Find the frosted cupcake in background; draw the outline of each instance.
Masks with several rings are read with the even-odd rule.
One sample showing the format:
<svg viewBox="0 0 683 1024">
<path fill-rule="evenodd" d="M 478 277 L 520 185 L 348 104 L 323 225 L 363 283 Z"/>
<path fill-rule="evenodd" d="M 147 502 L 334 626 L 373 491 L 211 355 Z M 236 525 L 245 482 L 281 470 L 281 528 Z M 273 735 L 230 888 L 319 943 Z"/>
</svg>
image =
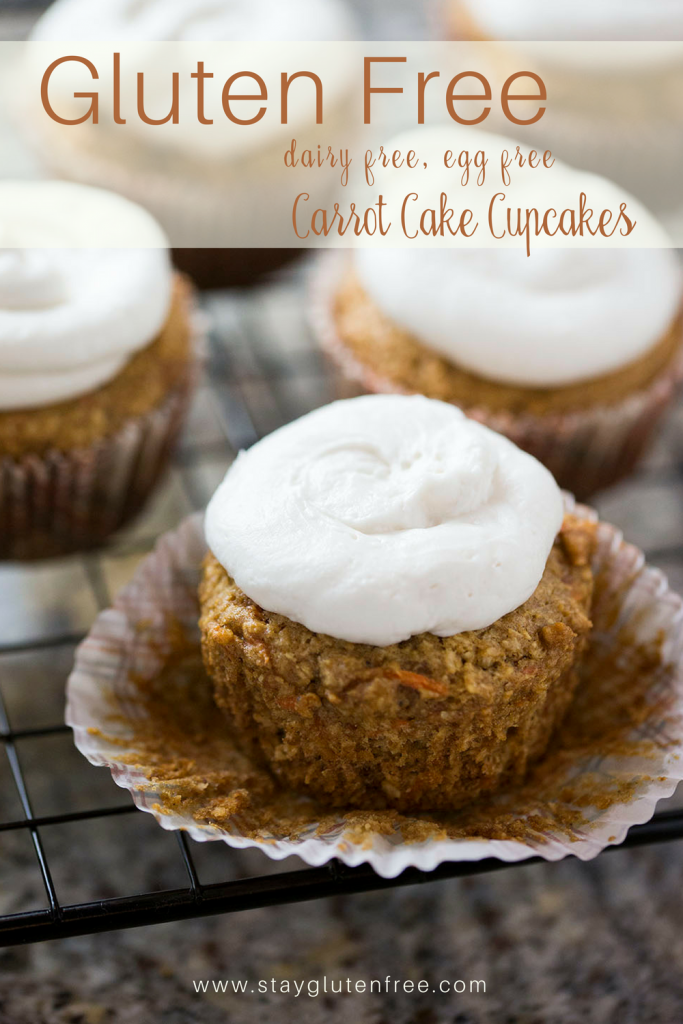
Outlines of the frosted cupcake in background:
<svg viewBox="0 0 683 1024">
<path fill-rule="evenodd" d="M 163 232 L 147 212 L 116 195 L 65 182 L 4 182 L 0 184 L 0 366 L 0 557 L 21 559 L 61 554 L 98 545 L 139 511 L 166 464 L 184 415 L 194 374 L 188 285 L 173 272 Z M 103 230 L 114 246 L 119 238 L 124 247 L 92 248 Z"/>
<path fill-rule="evenodd" d="M 528 256 L 521 238 L 514 248 L 376 248 L 323 256 L 313 293 L 312 323 L 321 345 L 344 375 L 344 394 L 355 391 L 418 393 L 458 405 L 471 416 L 501 432 L 547 465 L 561 485 L 583 497 L 624 477 L 642 457 L 656 425 L 678 391 L 683 374 L 681 319 L 681 269 L 674 249 L 658 248 L 668 240 L 656 221 L 641 205 L 609 182 L 557 162 L 537 184 L 532 170 L 517 173 L 505 201 L 523 209 L 538 204 L 560 210 L 586 192 L 590 207 L 616 209 L 623 203 L 636 223 L 640 248 L 545 248 L 536 240 Z M 514 150 L 515 142 L 480 132 L 435 128 L 420 136 L 421 153 L 433 164 L 432 155 L 460 145 L 472 151 L 484 146 L 491 159 L 497 145 Z M 473 207 L 476 220 L 485 222 L 489 193 L 471 181 L 451 202 Z M 419 188 L 423 206 L 427 188 L 453 191 L 445 179 L 433 173 Z"/>
<path fill-rule="evenodd" d="M 258 210 L 262 223 L 275 219 L 292 200 L 281 184 L 282 153 L 295 133 L 301 150 L 314 129 L 312 92 L 305 97 L 292 88 L 289 125 L 282 130 L 279 120 L 279 95 L 268 98 L 278 115 L 247 127 L 230 124 L 219 105 L 223 80 L 215 87 L 219 72 L 214 68 L 214 82 L 206 85 L 206 97 L 217 105 L 213 129 L 185 116 L 178 125 L 141 126 L 129 117 L 125 128 L 104 121 L 95 129 L 90 125 L 66 131 L 43 117 L 30 118 L 28 128 L 34 148 L 51 172 L 81 182 L 110 188 L 145 206 L 158 219 L 172 241 L 175 263 L 206 287 L 249 283 L 260 273 L 274 268 L 301 251 L 294 249 L 223 248 L 236 223 L 243 224 L 241 235 L 250 237 L 250 220 Z M 142 4 L 128 0 L 56 0 L 36 25 L 31 39 L 41 42 L 91 41 L 128 43 L 244 41 L 245 47 L 268 41 L 293 42 L 350 40 L 358 36 L 356 25 L 343 0 L 216 0 L 200 5 L 188 0 L 172 4 L 159 0 Z M 337 136 L 346 120 L 344 108 L 353 84 L 352 72 L 341 63 L 325 81 L 325 126 L 328 136 Z M 245 79 L 238 82 L 232 92 L 257 92 L 255 81 Z M 170 109 L 170 90 L 148 108 Z M 243 67 L 253 67 L 245 53 Z M 297 101 L 301 104 L 300 118 L 296 113 Z"/>
<path fill-rule="evenodd" d="M 520 69 L 520 57 L 544 78 L 549 96 L 548 109 L 543 119 L 529 131 L 526 141 L 548 146 L 561 158 L 613 178 L 659 212 L 673 209 L 683 201 L 683 4 L 678 0 L 542 0 L 446 0 L 445 14 L 448 33 L 457 39 L 502 43 L 491 52 L 495 62 L 511 73 Z"/>
<path fill-rule="evenodd" d="M 554 4 L 541 0 L 516 0 L 515 4 L 507 0 L 452 0 L 448 7 L 448 14 L 460 37 L 471 39 L 517 41 L 573 41 L 614 40 L 637 41 L 683 41 L 683 4 L 678 0 L 555 0 Z"/>
</svg>

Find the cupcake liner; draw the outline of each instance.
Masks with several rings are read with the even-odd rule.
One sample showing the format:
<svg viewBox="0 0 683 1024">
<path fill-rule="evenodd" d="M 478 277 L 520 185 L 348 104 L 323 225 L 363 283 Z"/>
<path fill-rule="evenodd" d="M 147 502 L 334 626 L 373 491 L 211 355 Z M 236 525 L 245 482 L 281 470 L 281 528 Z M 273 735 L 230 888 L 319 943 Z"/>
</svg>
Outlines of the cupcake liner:
<svg viewBox="0 0 683 1024">
<path fill-rule="evenodd" d="M 683 383 L 683 343 L 680 352 L 649 386 L 612 405 L 595 406 L 569 413 L 550 413 L 544 416 L 471 406 L 462 408 L 468 416 L 505 435 L 520 447 L 536 457 L 552 472 L 560 486 L 584 499 L 629 475 L 646 452 L 660 421 L 676 397 Z M 363 364 L 339 336 L 332 312 L 334 295 L 348 258 L 337 253 L 325 253 L 318 258 L 318 265 L 312 277 L 309 320 L 315 337 L 337 374 L 340 398 L 365 393 L 410 393 Z"/>
<path fill-rule="evenodd" d="M 257 831 L 245 824 L 263 798 L 257 787 L 247 796 L 220 759 L 232 749 L 220 711 L 211 703 L 207 706 L 223 747 L 205 726 L 199 730 L 195 757 L 188 757 L 183 742 L 189 719 L 162 683 L 159 690 L 169 702 L 164 714 L 178 717 L 171 731 L 142 695 L 169 663 L 179 661 L 178 635 L 182 635 L 185 653 L 199 648 L 197 584 L 205 548 L 201 516 L 194 515 L 162 539 L 111 608 L 99 615 L 87 639 L 80 645 L 68 684 L 67 724 L 73 729 L 76 746 L 93 765 L 108 766 L 117 785 L 129 791 L 138 809 L 151 813 L 165 830 L 184 829 L 196 841 L 220 840 L 235 848 L 257 847 L 276 861 L 295 854 L 312 866 L 338 858 L 350 867 L 367 862 L 383 877 L 395 877 L 410 865 L 428 871 L 445 861 L 476 861 L 490 856 L 513 863 L 536 855 L 552 862 L 572 854 L 586 861 L 623 840 L 629 827 L 651 818 L 658 800 L 671 796 L 683 774 L 683 603 L 659 571 L 646 566 L 642 554 L 608 524 L 599 523 L 595 569 L 597 580 L 591 652 L 579 694 L 612 693 L 604 720 L 593 707 L 569 713 L 580 717 L 560 727 L 545 760 L 553 769 L 486 801 L 487 813 L 495 812 L 496 827 L 472 805 L 467 831 L 456 831 L 464 812 L 423 833 L 433 815 L 406 816 L 383 811 L 381 821 L 367 812 L 327 812 L 294 829 L 274 815 Z M 183 699 L 196 703 L 211 690 L 208 678 L 197 676 Z M 186 795 L 212 792 L 222 785 L 223 812 L 207 794 L 204 809 Z M 595 514 L 565 498 L 567 509 L 595 520 Z M 216 770 L 207 772 L 202 755 L 214 757 L 219 750 Z M 143 745 L 142 733 L 156 738 L 153 754 Z M 625 723 L 616 743 L 611 718 Z M 573 731 L 580 740 L 559 742 Z M 626 697 L 635 683 L 638 694 Z M 592 747 L 588 735 L 597 730 Z"/>
<path fill-rule="evenodd" d="M 139 511 L 156 483 L 167 462 L 184 417 L 191 389 L 191 372 L 186 381 L 167 396 L 162 404 L 145 415 L 131 420 L 113 435 L 90 447 L 69 452 L 52 451 L 41 457 L 32 454 L 22 459 L 0 458 L 0 520 L 3 524 L 0 558 L 27 559 L 60 555 L 97 546 Z"/>
</svg>

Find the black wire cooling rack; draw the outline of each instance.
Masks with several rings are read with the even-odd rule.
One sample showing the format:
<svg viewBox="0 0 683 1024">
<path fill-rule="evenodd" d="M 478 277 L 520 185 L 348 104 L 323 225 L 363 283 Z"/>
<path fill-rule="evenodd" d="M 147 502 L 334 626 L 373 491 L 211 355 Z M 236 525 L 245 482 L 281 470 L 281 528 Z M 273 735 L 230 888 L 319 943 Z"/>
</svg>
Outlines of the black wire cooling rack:
<svg viewBox="0 0 683 1024">
<path fill-rule="evenodd" d="M 203 304 L 212 331 L 205 375 L 169 477 L 143 518 L 102 552 L 30 567 L 8 566 L 0 568 L 0 734 L 6 753 L 5 775 L 0 770 L 0 946 L 158 923 L 487 872 L 511 866 L 493 859 L 472 863 L 445 864 L 428 874 L 410 868 L 395 880 L 382 879 L 368 866 L 351 869 L 337 862 L 322 868 L 283 871 L 257 851 L 251 861 L 251 875 L 234 871 L 243 854 L 219 844 L 193 844 L 183 833 L 166 833 L 134 807 L 102 770 L 90 767 L 72 748 L 69 731 L 60 719 L 64 684 L 73 649 L 99 608 L 105 607 L 158 536 L 190 510 L 203 507 L 237 450 L 285 422 L 331 399 L 335 386 L 310 341 L 302 315 L 305 268 L 298 267 L 263 289 L 247 293 L 208 295 Z M 625 528 L 675 580 L 683 575 L 683 475 L 678 459 L 683 426 L 683 409 L 676 411 L 644 471 L 626 486 L 602 497 L 601 510 Z M 683 811 L 671 810 L 632 830 L 621 848 L 683 838 Z M 100 838 L 107 855 L 139 869 L 135 878 L 125 869 L 116 886 L 100 884 L 108 862 L 97 858 Z M 209 882 L 201 863 L 206 846 L 218 847 Z M 142 838 L 131 835 L 123 825 L 128 817 L 150 826 Z M 3 857 L 3 842 L 10 842 L 9 852 Z"/>
</svg>

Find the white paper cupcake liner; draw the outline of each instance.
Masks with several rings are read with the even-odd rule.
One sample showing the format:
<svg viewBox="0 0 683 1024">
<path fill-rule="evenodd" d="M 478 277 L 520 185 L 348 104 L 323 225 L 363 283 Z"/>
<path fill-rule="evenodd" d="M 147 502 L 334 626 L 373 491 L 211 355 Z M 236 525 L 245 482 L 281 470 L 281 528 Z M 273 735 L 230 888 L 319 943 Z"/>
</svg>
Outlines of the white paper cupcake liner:
<svg viewBox="0 0 683 1024">
<path fill-rule="evenodd" d="M 192 643 L 199 642 L 197 586 L 205 547 L 201 516 L 193 516 L 161 539 L 155 551 L 144 560 L 131 583 L 121 593 L 112 608 L 102 613 L 78 651 L 68 686 L 67 722 L 73 730 L 76 746 L 92 764 L 109 767 L 116 784 L 129 791 L 137 807 L 153 815 L 165 830 L 184 829 L 196 841 L 220 840 L 235 848 L 257 847 L 276 861 L 294 854 L 316 867 L 336 857 L 350 866 L 368 862 L 382 877 L 395 877 L 410 865 L 428 871 L 445 861 L 476 861 L 490 856 L 513 863 L 536 855 L 553 862 L 571 854 L 588 861 L 609 845 L 621 843 L 630 827 L 652 817 L 658 800 L 671 796 L 683 774 L 683 604 L 659 571 L 645 565 L 643 555 L 608 524 L 599 524 L 595 569 L 598 581 L 592 642 L 600 652 L 617 649 L 621 672 L 633 657 L 634 673 L 644 644 L 654 652 L 645 703 L 653 709 L 629 734 L 629 749 L 617 753 L 571 757 L 548 798 L 547 816 L 558 825 L 528 838 L 485 838 L 405 840 L 399 828 L 392 834 L 368 834 L 361 844 L 349 830 L 349 816 L 335 812 L 320 831 L 315 824 L 293 837 L 272 832 L 255 838 L 243 832 L 238 814 L 219 825 L 206 823 L 177 807 L 170 813 L 163 809 L 174 782 L 155 785 L 149 778 L 155 771 L 140 764 L 134 737 L 142 706 L 135 696 L 141 680 L 153 680 L 174 652 L 172 634 L 180 626 Z M 581 806 L 582 826 L 569 830 L 561 825 L 563 810 L 569 810 L 564 792 L 570 780 L 573 787 L 584 779 L 602 779 L 606 787 L 616 786 L 620 795 L 597 806 Z M 515 789 L 500 797 L 508 814 L 515 818 Z M 579 506 L 577 513 L 595 518 L 591 511 Z"/>
<path fill-rule="evenodd" d="M 539 415 L 502 410 L 494 411 L 481 406 L 467 406 L 462 409 L 468 416 L 501 433 L 537 458 L 552 472 L 560 486 L 584 498 L 623 479 L 633 471 L 647 450 L 664 415 L 678 394 L 683 382 L 683 340 L 679 353 L 648 386 L 611 405 L 596 405 L 573 412 Z M 326 253 L 320 255 L 311 277 L 309 319 L 314 336 L 337 373 L 339 398 L 365 393 L 407 393 L 406 389 L 364 364 L 338 334 L 333 311 L 333 302 L 342 275 L 348 267 L 349 253 Z"/>
</svg>

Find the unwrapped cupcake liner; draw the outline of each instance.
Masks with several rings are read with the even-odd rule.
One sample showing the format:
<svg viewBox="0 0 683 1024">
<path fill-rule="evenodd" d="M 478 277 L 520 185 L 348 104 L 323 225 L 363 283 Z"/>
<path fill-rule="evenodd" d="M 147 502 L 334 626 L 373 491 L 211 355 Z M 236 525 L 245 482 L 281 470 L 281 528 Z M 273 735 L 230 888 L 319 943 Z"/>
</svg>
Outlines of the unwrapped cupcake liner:
<svg viewBox="0 0 683 1024">
<path fill-rule="evenodd" d="M 108 766 L 117 785 L 129 791 L 137 807 L 153 816 L 167 830 L 183 829 L 196 841 L 219 840 L 234 848 L 257 847 L 275 861 L 295 854 L 310 865 L 319 866 L 335 857 L 351 867 L 368 862 L 382 877 L 395 877 L 410 866 L 429 871 L 445 861 L 476 861 L 490 857 L 513 863 L 536 855 L 553 862 L 571 854 L 588 861 L 610 845 L 622 842 L 631 826 L 649 820 L 659 800 L 671 796 L 683 774 L 683 601 L 670 590 L 662 573 L 645 565 L 643 555 L 608 524 L 600 523 L 594 567 L 597 579 L 592 644 L 622 671 L 643 672 L 642 650 L 650 650 L 645 703 L 653 707 L 639 722 L 628 718 L 629 746 L 574 754 L 561 761 L 562 771 L 545 798 L 544 817 L 552 823 L 521 838 L 513 831 L 503 837 L 429 838 L 418 842 L 405 837 L 410 818 L 397 815 L 395 828 L 365 831 L 362 843 L 352 831 L 352 813 L 336 812 L 290 836 L 271 824 L 269 832 L 256 837 L 241 828 L 239 811 L 219 823 L 203 820 L 173 799 L 178 750 L 164 748 L 160 758 L 172 768 L 158 784 L 160 762 L 142 764 L 135 736 L 148 713 L 136 697 L 146 680 L 154 679 L 173 655 L 179 628 L 191 644 L 199 646 L 197 585 L 205 549 L 202 518 L 196 514 L 162 539 L 109 610 L 100 614 L 86 640 L 79 646 L 68 686 L 67 722 L 73 730 L 76 746 L 93 765 Z M 566 827 L 566 813 L 583 780 L 600 783 L 618 794 L 610 800 L 582 801 L 580 826 Z M 525 825 L 526 804 L 517 802 L 516 788 L 492 799 L 502 801 L 509 821 Z M 565 496 L 567 510 L 595 519 L 594 513 Z M 154 718 L 143 723 L 157 735 Z"/>
<path fill-rule="evenodd" d="M 626 477 L 634 470 L 646 451 L 662 418 L 677 396 L 683 383 L 683 338 L 680 351 L 665 369 L 645 388 L 612 405 L 598 405 L 567 413 L 550 413 L 543 416 L 474 406 L 462 408 L 468 416 L 506 436 L 521 448 L 538 458 L 553 474 L 560 486 L 584 499 Z M 312 277 L 309 320 L 315 337 L 337 375 L 339 398 L 366 393 L 410 393 L 398 385 L 362 363 L 339 336 L 333 313 L 333 303 L 341 276 L 348 265 L 348 254 L 327 253 L 320 256 Z"/>
</svg>

